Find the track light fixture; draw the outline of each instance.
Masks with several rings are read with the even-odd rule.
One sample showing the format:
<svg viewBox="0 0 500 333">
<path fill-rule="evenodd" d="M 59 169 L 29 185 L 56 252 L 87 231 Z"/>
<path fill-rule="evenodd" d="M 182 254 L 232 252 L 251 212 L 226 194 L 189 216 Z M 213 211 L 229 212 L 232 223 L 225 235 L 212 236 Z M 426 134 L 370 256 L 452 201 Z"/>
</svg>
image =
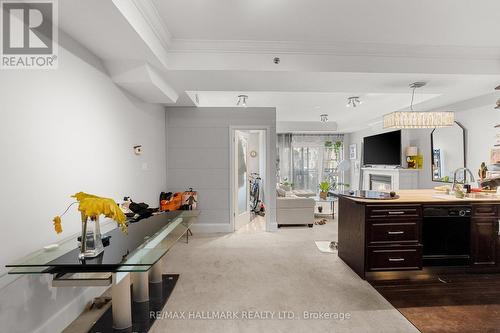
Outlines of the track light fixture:
<svg viewBox="0 0 500 333">
<path fill-rule="evenodd" d="M 363 103 L 358 96 L 351 96 L 353 97 L 348 97 L 346 107 L 354 107 L 354 108 L 358 106 Z"/>
<path fill-rule="evenodd" d="M 247 102 L 248 96 L 246 95 L 238 95 L 238 100 L 236 105 L 239 106 L 245 107 L 247 106 Z"/>
</svg>

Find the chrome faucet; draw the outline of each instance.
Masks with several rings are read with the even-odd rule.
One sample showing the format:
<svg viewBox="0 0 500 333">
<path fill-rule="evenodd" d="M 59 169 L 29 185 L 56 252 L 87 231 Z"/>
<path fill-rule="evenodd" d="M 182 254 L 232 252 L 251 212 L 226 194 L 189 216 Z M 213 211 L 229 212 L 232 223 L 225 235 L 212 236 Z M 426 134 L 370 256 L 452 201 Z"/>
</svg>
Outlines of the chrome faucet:
<svg viewBox="0 0 500 333">
<path fill-rule="evenodd" d="M 467 172 L 470 176 L 471 180 L 471 182 L 475 182 L 475 179 L 473 174 L 470 169 L 463 167 L 461 168 L 459 168 L 454 171 L 453 179 L 452 192 L 456 191 L 455 190 L 455 187 L 457 183 L 457 174 L 461 171 L 465 172 L 464 173 L 464 185 L 466 182 L 466 176 Z"/>
</svg>

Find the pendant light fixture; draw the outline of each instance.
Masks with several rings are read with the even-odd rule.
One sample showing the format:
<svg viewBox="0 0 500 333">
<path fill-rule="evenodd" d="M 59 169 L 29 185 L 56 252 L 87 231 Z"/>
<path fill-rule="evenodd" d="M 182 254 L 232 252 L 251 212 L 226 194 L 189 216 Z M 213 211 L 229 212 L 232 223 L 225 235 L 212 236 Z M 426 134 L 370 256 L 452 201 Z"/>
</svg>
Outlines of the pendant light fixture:
<svg viewBox="0 0 500 333">
<path fill-rule="evenodd" d="M 397 111 L 384 115 L 383 124 L 384 122 L 384 128 L 403 129 L 433 128 L 450 127 L 454 125 L 454 112 L 447 111 L 429 112 L 422 112 L 414 111 L 413 106 L 414 97 L 416 89 L 425 86 L 426 82 L 416 82 L 409 85 L 412 90 L 412 94 L 410 108 L 411 111 Z"/>
<path fill-rule="evenodd" d="M 320 121 L 324 123 L 328 122 L 328 114 L 321 114 L 320 117 Z"/>
</svg>

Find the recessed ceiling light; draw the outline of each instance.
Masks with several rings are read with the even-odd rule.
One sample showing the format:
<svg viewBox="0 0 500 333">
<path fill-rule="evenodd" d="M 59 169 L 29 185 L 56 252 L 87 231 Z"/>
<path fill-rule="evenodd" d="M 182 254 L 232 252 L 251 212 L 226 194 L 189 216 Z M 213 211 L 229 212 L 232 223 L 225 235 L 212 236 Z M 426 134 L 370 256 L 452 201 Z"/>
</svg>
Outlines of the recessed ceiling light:
<svg viewBox="0 0 500 333">
<path fill-rule="evenodd" d="M 354 107 L 354 108 L 358 106 L 363 103 L 358 96 L 351 96 L 353 97 L 348 97 L 346 107 Z"/>
<path fill-rule="evenodd" d="M 238 95 L 238 100 L 236 105 L 239 106 L 245 107 L 247 106 L 247 102 L 248 96 L 246 95 Z"/>
</svg>

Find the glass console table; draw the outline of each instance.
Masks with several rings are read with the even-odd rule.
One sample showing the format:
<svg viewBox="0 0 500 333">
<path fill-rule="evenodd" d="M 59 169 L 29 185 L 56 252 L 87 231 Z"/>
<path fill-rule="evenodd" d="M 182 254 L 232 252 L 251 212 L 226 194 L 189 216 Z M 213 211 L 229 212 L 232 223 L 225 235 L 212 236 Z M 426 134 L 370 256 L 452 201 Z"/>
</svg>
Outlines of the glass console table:
<svg viewBox="0 0 500 333">
<path fill-rule="evenodd" d="M 99 286 L 106 285 L 106 273 L 110 273 L 108 281 L 112 285 L 113 319 L 114 327 L 118 329 L 129 328 L 132 324 L 131 308 L 130 275 L 132 272 L 133 286 L 133 299 L 137 302 L 144 302 L 149 300 L 149 283 L 162 283 L 161 259 L 179 239 L 185 236 L 187 242 L 190 232 L 190 228 L 199 215 L 199 211 L 182 211 L 164 212 L 128 225 L 128 234 L 123 234 L 118 227 L 106 233 L 102 237 L 111 236 L 109 244 L 98 257 L 82 260 L 78 259 L 79 248 L 76 236 L 59 244 L 59 246 L 51 250 L 42 249 L 5 266 L 10 268 L 8 274 L 53 274 L 53 287 L 72 286 Z"/>
</svg>

